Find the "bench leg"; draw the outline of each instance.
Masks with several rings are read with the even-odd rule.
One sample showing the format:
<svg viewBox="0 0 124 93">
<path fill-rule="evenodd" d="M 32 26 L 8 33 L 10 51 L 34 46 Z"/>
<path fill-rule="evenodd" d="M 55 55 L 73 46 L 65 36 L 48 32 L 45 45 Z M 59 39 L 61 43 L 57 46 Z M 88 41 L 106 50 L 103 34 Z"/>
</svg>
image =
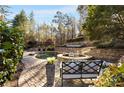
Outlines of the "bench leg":
<svg viewBox="0 0 124 93">
<path fill-rule="evenodd" d="M 63 77 L 61 77 L 61 85 L 63 88 Z"/>
<path fill-rule="evenodd" d="M 94 81 L 93 80 L 95 79 L 91 78 L 91 83 L 90 81 L 91 85 L 89 86 L 94 86 Z"/>
</svg>

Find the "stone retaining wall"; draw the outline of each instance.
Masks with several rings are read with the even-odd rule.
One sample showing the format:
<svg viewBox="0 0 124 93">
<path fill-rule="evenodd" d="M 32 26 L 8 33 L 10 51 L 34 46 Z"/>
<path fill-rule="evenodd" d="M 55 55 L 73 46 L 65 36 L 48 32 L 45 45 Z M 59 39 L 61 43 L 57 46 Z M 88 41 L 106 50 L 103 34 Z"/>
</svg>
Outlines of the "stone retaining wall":
<svg viewBox="0 0 124 93">
<path fill-rule="evenodd" d="M 103 59 L 107 61 L 116 62 L 123 56 L 124 56 L 124 49 L 99 49 L 92 47 L 78 48 L 66 48 L 62 47 L 64 48 L 60 47 L 62 48 L 58 47 L 60 48 L 56 48 L 56 51 L 60 52 L 58 53 L 69 52 L 78 52 L 84 54 L 90 55 L 98 59 Z"/>
</svg>

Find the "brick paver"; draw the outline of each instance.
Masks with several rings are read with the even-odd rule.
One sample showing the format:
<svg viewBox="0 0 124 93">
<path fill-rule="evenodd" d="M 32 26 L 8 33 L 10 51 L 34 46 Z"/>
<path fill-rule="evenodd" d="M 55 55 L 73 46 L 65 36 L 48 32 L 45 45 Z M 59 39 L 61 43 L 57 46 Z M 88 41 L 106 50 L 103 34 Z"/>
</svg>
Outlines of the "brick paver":
<svg viewBox="0 0 124 93">
<path fill-rule="evenodd" d="M 37 86 L 38 87 L 44 84 L 45 83 L 46 83 L 45 68 L 46 60 L 43 60 L 35 58 L 35 55 L 31 56 L 30 57 L 29 53 L 35 53 L 33 52 L 26 52 L 25 51 L 24 56 L 22 60 L 22 62 L 23 62 L 25 67 L 24 68 L 24 69 L 21 74 L 18 82 L 20 88 L 21 87 L 36 87 Z"/>
<path fill-rule="evenodd" d="M 47 87 L 46 84 L 47 80 L 46 82 L 46 71 L 45 66 L 47 62 L 45 61 L 47 60 L 39 59 L 35 58 L 35 55 L 31 56 L 29 56 L 29 53 L 36 53 L 34 52 L 25 52 L 23 57 L 22 61 L 24 64 L 24 68 L 22 72 L 18 81 L 19 88 L 20 87 Z M 79 80 L 75 79 L 77 80 L 66 80 L 64 83 L 64 87 L 80 87 L 85 86 L 83 87 L 89 86 L 83 83 Z M 59 65 L 61 63 L 57 62 L 56 61 L 55 68 L 56 66 L 55 71 L 55 78 L 54 87 L 60 87 L 61 85 L 60 73 L 59 70 L 60 72 Z"/>
</svg>

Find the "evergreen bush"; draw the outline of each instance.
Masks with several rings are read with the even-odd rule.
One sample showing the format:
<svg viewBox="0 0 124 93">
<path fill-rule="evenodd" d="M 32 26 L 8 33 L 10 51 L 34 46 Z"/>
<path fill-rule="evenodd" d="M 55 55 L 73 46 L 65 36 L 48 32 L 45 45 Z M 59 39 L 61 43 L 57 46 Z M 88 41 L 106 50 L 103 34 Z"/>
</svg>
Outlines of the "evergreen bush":
<svg viewBox="0 0 124 93">
<path fill-rule="evenodd" d="M 108 68 L 107 67 L 103 73 L 98 79 L 95 83 L 95 86 L 100 87 L 112 87 L 123 86 L 124 88 L 124 64 L 119 64 L 121 65 L 116 66 L 118 65 L 110 65 Z"/>
<path fill-rule="evenodd" d="M 18 63 L 21 61 L 23 55 L 24 41 L 24 36 L 23 32 L 16 28 L 10 26 L 12 25 L 8 24 L 8 22 L 6 22 L 0 21 L 0 35 L 1 39 L 0 44 L 0 49 L 4 49 L 4 51 L 5 52 L 1 53 L 0 66 L 1 70 L 0 68 L 0 85 L 3 85 L 7 80 L 11 80 L 14 73 L 16 72 Z"/>
</svg>

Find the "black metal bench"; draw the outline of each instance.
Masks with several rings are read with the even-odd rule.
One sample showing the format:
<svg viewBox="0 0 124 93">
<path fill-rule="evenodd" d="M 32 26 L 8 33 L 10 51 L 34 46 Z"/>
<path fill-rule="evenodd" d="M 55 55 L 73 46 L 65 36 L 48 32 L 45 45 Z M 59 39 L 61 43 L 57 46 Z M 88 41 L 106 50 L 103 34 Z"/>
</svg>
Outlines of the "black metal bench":
<svg viewBox="0 0 124 93">
<path fill-rule="evenodd" d="M 62 85 L 63 87 L 63 80 L 70 79 L 94 79 L 98 77 L 100 75 L 103 63 L 103 61 L 101 60 L 83 60 L 81 61 L 73 61 L 61 62 L 60 67 L 60 74 Z"/>
</svg>

